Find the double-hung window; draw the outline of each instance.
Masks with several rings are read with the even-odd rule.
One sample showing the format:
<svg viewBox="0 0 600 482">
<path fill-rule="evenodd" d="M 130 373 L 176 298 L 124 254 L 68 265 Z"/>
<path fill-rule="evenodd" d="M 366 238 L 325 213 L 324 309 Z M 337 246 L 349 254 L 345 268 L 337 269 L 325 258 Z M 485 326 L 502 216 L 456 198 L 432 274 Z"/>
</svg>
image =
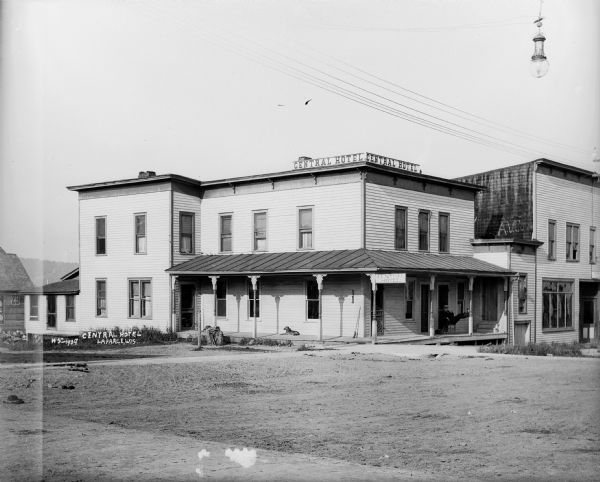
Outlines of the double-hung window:
<svg viewBox="0 0 600 482">
<path fill-rule="evenodd" d="M 107 317 L 107 295 L 106 290 L 107 284 L 106 280 L 96 280 L 96 317 Z"/>
<path fill-rule="evenodd" d="M 406 287 L 406 308 L 405 319 L 413 319 L 414 296 L 415 280 L 407 280 Z"/>
<path fill-rule="evenodd" d="M 460 281 L 457 285 L 457 303 L 458 313 L 464 313 L 465 311 L 465 283 Z"/>
<path fill-rule="evenodd" d="M 227 292 L 227 284 L 225 279 L 218 278 L 216 288 L 216 316 L 224 318 L 227 316 L 227 302 L 226 298 Z"/>
<path fill-rule="evenodd" d="M 439 213 L 438 223 L 439 225 L 438 248 L 440 253 L 445 253 L 449 252 L 449 225 L 450 223 L 449 218 L 451 216 L 447 213 Z"/>
<path fill-rule="evenodd" d="M 311 279 L 306 282 L 306 311 L 308 320 L 319 320 L 320 305 L 318 285 L 316 279 Z"/>
<path fill-rule="evenodd" d="M 146 242 L 147 238 L 146 233 L 146 214 L 134 214 L 135 244 L 135 254 L 146 254 L 146 248 L 147 250 Z"/>
<path fill-rule="evenodd" d="M 33 320 L 38 319 L 39 315 L 39 295 L 30 295 L 30 309 L 29 318 Z"/>
<path fill-rule="evenodd" d="M 95 227 L 96 233 L 95 237 L 96 243 L 96 255 L 106 255 L 106 217 L 95 217 Z"/>
<path fill-rule="evenodd" d="M 65 316 L 66 321 L 75 321 L 75 295 L 66 295 L 65 300 L 66 298 L 66 318 Z"/>
<path fill-rule="evenodd" d="M 252 287 L 252 283 L 248 281 L 248 299 L 249 305 L 248 310 L 249 318 L 260 317 L 260 283 L 258 280 L 256 283 L 256 291 Z"/>
<path fill-rule="evenodd" d="M 573 281 L 549 280 L 542 280 L 542 329 L 552 329 L 571 328 L 573 325 L 572 303 L 573 291 Z"/>
<path fill-rule="evenodd" d="M 596 228 L 592 226 L 591 228 L 590 226 L 589 239 L 589 263 L 591 264 L 595 264 L 596 262 Z"/>
<path fill-rule="evenodd" d="M 548 260 L 556 260 L 556 221 L 552 220 L 548 220 Z"/>
<path fill-rule="evenodd" d="M 396 206 L 395 211 L 395 249 L 400 250 L 407 250 L 407 211 L 405 207 Z"/>
<path fill-rule="evenodd" d="M 298 243 L 299 249 L 313 249 L 313 209 L 310 207 L 307 208 L 300 208 L 298 212 L 298 231 L 299 239 Z"/>
<path fill-rule="evenodd" d="M 193 254 L 195 249 L 194 244 L 194 239 L 195 217 L 194 213 L 180 212 L 180 222 L 179 226 L 180 230 L 180 241 L 179 245 L 181 254 Z"/>
<path fill-rule="evenodd" d="M 429 251 L 429 233 L 430 215 L 429 211 L 421 210 L 418 215 L 418 249 L 421 251 Z"/>
<path fill-rule="evenodd" d="M 579 261 L 579 225 L 567 223 L 566 228 L 566 261 Z"/>
<path fill-rule="evenodd" d="M 221 214 L 219 220 L 220 244 L 220 252 L 232 252 L 232 214 Z"/>
<path fill-rule="evenodd" d="M 518 280 L 518 314 L 527 314 L 527 274 L 520 274 Z"/>
<path fill-rule="evenodd" d="M 129 318 L 139 318 L 148 319 L 152 318 L 152 295 L 151 280 L 145 279 L 134 280 L 130 279 L 129 282 Z"/>
<path fill-rule="evenodd" d="M 253 219 L 254 226 L 253 233 L 253 251 L 267 251 L 267 214 L 265 210 L 260 212 L 254 212 Z"/>
</svg>

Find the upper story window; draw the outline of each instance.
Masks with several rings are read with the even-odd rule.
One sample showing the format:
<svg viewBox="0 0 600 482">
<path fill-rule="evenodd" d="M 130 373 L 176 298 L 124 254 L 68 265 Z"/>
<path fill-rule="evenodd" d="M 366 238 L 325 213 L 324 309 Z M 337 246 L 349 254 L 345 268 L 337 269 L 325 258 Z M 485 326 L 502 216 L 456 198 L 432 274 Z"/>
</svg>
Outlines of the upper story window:
<svg viewBox="0 0 600 482">
<path fill-rule="evenodd" d="M 450 215 L 447 213 L 439 213 L 439 220 L 438 218 L 439 227 L 438 248 L 440 253 L 445 253 L 449 252 L 449 219 Z"/>
<path fill-rule="evenodd" d="M 423 210 L 419 212 L 418 219 L 418 249 L 421 251 L 429 251 L 429 233 L 430 215 L 429 211 L 423 211 Z"/>
<path fill-rule="evenodd" d="M 140 280 L 129 280 L 129 318 L 145 318 L 147 319 L 152 318 L 152 306 L 151 301 L 152 295 L 151 280 Z"/>
<path fill-rule="evenodd" d="M 556 260 L 556 221 L 552 220 L 548 220 L 548 260 Z"/>
<path fill-rule="evenodd" d="M 96 317 L 107 317 L 107 309 L 106 286 L 106 280 L 96 280 Z"/>
<path fill-rule="evenodd" d="M 95 217 L 96 241 L 96 255 L 106 255 L 106 217 Z"/>
<path fill-rule="evenodd" d="M 307 208 L 300 208 L 298 218 L 299 244 L 298 243 L 299 249 L 313 249 L 313 207 Z"/>
<path fill-rule="evenodd" d="M 228 214 L 224 214 L 220 216 L 219 222 L 220 242 L 220 252 L 232 252 L 232 215 Z"/>
<path fill-rule="evenodd" d="M 39 295 L 30 295 L 30 309 L 29 318 L 32 319 L 38 319 L 39 315 Z"/>
<path fill-rule="evenodd" d="M 253 251 L 267 251 L 267 214 L 265 210 L 260 212 L 254 212 L 253 220 L 254 226 L 253 233 Z"/>
<path fill-rule="evenodd" d="M 407 211 L 405 207 L 396 206 L 395 211 L 395 249 L 402 250 L 407 250 Z"/>
<path fill-rule="evenodd" d="M 579 261 L 579 225 L 567 223 L 566 228 L 566 260 L 571 261 Z"/>
<path fill-rule="evenodd" d="M 146 232 L 146 214 L 134 214 L 135 234 L 135 254 L 146 254 L 146 239 L 147 241 Z"/>
<path fill-rule="evenodd" d="M 589 241 L 589 260 L 590 264 L 595 264 L 596 262 L 596 228 L 592 226 L 591 228 L 590 226 Z"/>
<path fill-rule="evenodd" d="M 195 249 L 194 242 L 195 218 L 194 213 L 180 212 L 180 241 L 179 245 L 181 254 L 193 254 Z"/>
<path fill-rule="evenodd" d="M 75 321 L 75 295 L 66 295 L 66 303 L 65 307 L 66 313 L 66 321 Z"/>
</svg>

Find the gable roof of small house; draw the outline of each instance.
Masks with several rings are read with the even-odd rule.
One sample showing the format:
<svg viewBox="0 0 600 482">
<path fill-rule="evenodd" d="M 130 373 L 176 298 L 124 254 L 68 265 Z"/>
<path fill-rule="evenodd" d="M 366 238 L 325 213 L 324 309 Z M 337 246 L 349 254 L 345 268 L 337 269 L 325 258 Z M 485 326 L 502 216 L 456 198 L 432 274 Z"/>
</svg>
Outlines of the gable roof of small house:
<svg viewBox="0 0 600 482">
<path fill-rule="evenodd" d="M 60 281 L 51 283 L 40 287 L 34 287 L 20 291 L 25 294 L 55 294 L 59 295 L 74 294 L 79 294 L 79 277 Z"/>
<path fill-rule="evenodd" d="M 0 291 L 15 292 L 33 287 L 31 280 L 17 254 L 7 253 L 0 247 Z"/>
</svg>

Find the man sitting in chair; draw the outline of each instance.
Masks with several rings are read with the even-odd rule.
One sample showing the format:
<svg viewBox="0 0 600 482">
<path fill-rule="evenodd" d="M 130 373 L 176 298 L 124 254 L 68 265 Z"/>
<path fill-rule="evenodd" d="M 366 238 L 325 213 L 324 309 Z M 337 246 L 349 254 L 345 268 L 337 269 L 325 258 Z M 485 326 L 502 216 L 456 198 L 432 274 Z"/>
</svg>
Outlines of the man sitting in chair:
<svg viewBox="0 0 600 482">
<path fill-rule="evenodd" d="M 457 315 L 450 311 L 449 310 L 448 305 L 444 305 L 443 309 L 440 313 L 439 318 L 439 328 L 442 334 L 447 334 L 449 326 L 455 327 L 459 320 L 468 317 L 470 313 L 461 313 Z"/>
</svg>

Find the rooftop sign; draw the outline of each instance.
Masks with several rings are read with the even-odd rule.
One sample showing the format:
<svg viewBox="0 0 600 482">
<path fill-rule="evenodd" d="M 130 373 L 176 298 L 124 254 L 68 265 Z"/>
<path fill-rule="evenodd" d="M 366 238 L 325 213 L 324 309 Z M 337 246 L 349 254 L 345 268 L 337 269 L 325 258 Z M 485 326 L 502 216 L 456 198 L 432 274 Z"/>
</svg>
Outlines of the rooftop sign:
<svg viewBox="0 0 600 482">
<path fill-rule="evenodd" d="M 370 153 L 357 153 L 355 154 L 347 154 L 343 155 L 319 158 L 300 157 L 297 161 L 294 161 L 294 170 L 308 169 L 339 165 L 349 164 L 361 162 L 366 162 L 402 170 L 414 172 L 420 172 L 419 165 L 412 163 Z"/>
</svg>

